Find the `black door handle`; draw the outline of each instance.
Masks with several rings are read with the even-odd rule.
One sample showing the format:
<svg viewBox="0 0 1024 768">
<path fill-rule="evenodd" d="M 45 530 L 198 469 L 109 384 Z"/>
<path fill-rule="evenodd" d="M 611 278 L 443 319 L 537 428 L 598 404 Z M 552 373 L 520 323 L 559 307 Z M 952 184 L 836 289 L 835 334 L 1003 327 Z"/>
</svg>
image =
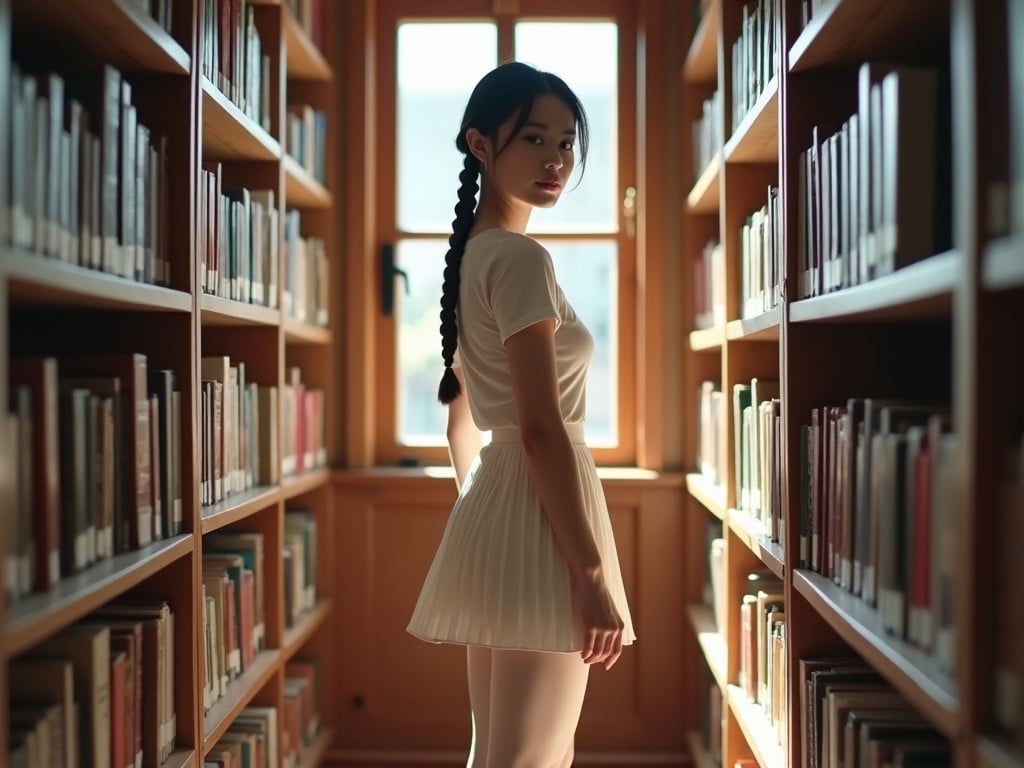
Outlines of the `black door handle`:
<svg viewBox="0 0 1024 768">
<path fill-rule="evenodd" d="M 401 277 L 404 282 L 406 295 L 410 294 L 409 278 L 407 272 L 396 266 L 393 244 L 387 243 L 382 246 L 381 253 L 381 273 L 380 277 L 381 297 L 381 311 L 386 316 L 391 316 L 394 312 L 394 281 L 396 276 Z"/>
</svg>

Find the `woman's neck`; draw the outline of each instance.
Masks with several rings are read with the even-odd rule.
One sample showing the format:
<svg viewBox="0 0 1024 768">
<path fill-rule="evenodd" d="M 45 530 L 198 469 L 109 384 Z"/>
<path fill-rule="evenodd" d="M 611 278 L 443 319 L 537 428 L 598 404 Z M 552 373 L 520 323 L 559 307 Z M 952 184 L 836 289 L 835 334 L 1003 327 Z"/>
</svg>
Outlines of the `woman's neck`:
<svg viewBox="0 0 1024 768">
<path fill-rule="evenodd" d="M 480 201 L 477 207 L 474 222 L 470 231 L 470 237 L 488 229 L 497 228 L 524 235 L 533 207 L 520 202 L 506 200 L 497 195 L 488 194 L 486 190 L 481 195 Z"/>
</svg>

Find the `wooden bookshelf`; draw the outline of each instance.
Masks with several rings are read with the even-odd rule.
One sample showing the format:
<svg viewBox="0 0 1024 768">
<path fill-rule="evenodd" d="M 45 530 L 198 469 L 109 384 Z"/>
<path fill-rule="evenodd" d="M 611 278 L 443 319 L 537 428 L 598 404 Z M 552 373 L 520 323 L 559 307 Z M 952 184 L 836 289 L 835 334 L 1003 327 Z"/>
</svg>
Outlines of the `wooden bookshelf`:
<svg viewBox="0 0 1024 768">
<path fill-rule="evenodd" d="M 131 281 L 106 273 L 73 265 L 19 249 L 8 249 L 0 269 L 7 280 L 9 302 L 14 305 L 23 304 L 83 307 L 123 311 L 191 313 L 192 296 L 187 293 L 159 286 Z"/>
<path fill-rule="evenodd" d="M 722 487 L 713 485 L 701 473 L 688 473 L 686 477 L 686 486 L 690 495 L 699 502 L 716 517 L 722 520 L 726 518 L 725 491 Z"/>
<path fill-rule="evenodd" d="M 205 356 L 230 356 L 233 366 L 244 361 L 248 383 L 277 387 L 280 411 L 265 415 L 279 424 L 275 454 L 281 455 L 285 417 L 282 400 L 288 367 L 298 367 L 304 387 L 325 392 L 325 419 L 334 413 L 332 371 L 325 350 L 335 336 L 332 324 L 313 326 L 286 316 L 280 307 L 285 285 L 278 285 L 275 308 L 205 294 L 200 283 L 200 249 L 207 222 L 200 217 L 200 170 L 219 160 L 224 188 L 273 189 L 281 237 L 286 206 L 312 210 L 299 234 L 324 239 L 329 269 L 334 270 L 334 145 L 340 135 L 333 92 L 335 4 L 325 2 L 325 51 L 317 50 L 294 11 L 279 2 L 257 3 L 254 19 L 271 72 L 269 131 L 245 114 L 203 72 L 199 48 L 205 36 L 200 2 L 174 0 L 171 23 L 149 16 L 146 5 L 118 0 L 0 0 L 0 82 L 7 82 L 13 58 L 45 38 L 54 44 L 33 54 L 30 72 L 56 72 L 68 79 L 110 64 L 130 87 L 137 123 L 166 140 L 169 169 L 165 186 L 168 220 L 157 219 L 168 232 L 169 287 L 138 282 L 60 260 L 37 247 L 13 246 L 5 229 L 0 239 L 0 332 L 7 342 L 0 358 L 0 398 L 6 402 L 11 355 L 51 355 L 60 362 L 66 354 L 143 353 L 150 371 L 172 368 L 180 398 L 180 441 L 182 533 L 100 559 L 44 591 L 27 594 L 0 608 L 0 718 L 7 724 L 10 702 L 26 692 L 9 690 L 7 664 L 115 600 L 162 598 L 173 611 L 173 699 L 176 747 L 162 768 L 202 768 L 204 758 L 247 706 L 275 707 L 283 729 L 285 664 L 296 655 L 321 661 L 326 674 L 332 674 L 333 584 L 328 542 L 335 541 L 328 467 L 232 494 L 216 504 L 201 505 L 203 441 L 201 362 Z M 264 648 L 210 711 L 204 713 L 203 555 L 212 533 L 262 533 Z M 302 506 L 317 522 L 316 605 L 293 627 L 284 627 L 284 545 L 286 500 Z M 281 140 L 289 97 L 327 113 L 327 183 L 318 182 L 283 151 Z M 320 702 L 321 730 L 299 757 L 302 768 L 321 765 L 337 732 L 333 702 Z M 7 157 L 13 147 L 7 92 L 0 102 L 0 146 Z M 9 167 L 0 163 L 0 206 L 8 207 Z M 0 473 L 4 525 L 8 525 L 8 472 Z M 103 128 L 102 106 L 85 105 L 91 112 L 90 131 Z M 9 743 L 7 725 L 0 729 L 0 763 L 7 764 Z M 334 462 L 333 440 L 327 446 L 327 466 Z M 120 196 L 110 204 L 122 216 Z"/>
<path fill-rule="evenodd" d="M 724 341 L 726 334 L 724 328 L 719 326 L 699 330 L 691 331 L 689 335 L 690 348 L 694 351 L 707 351 L 720 349 Z"/>
<path fill-rule="evenodd" d="M 726 326 L 726 337 L 731 341 L 779 341 L 781 311 L 778 306 L 757 316 L 729 321 Z"/>
<path fill-rule="evenodd" d="M 333 203 L 330 191 L 289 155 L 285 155 L 282 160 L 285 173 L 285 195 L 289 206 L 308 208 L 330 208 Z"/>
<path fill-rule="evenodd" d="M 162 570 L 175 561 L 193 552 L 195 541 L 193 536 L 186 534 L 175 538 L 158 542 L 142 549 L 118 555 L 102 561 L 74 576 L 63 579 L 50 592 L 34 594 L 12 605 L 7 613 L 4 648 L 9 657 L 15 656 L 37 644 L 60 628 L 82 617 Z"/>
<path fill-rule="evenodd" d="M 779 77 L 775 76 L 769 82 L 764 90 L 725 145 L 724 154 L 726 162 L 741 163 L 762 163 L 777 162 L 779 149 L 778 134 L 779 104 Z"/>
<path fill-rule="evenodd" d="M 202 507 L 200 511 L 202 533 L 206 534 L 245 519 L 260 510 L 276 504 L 281 498 L 281 492 L 279 486 L 267 486 L 256 488 L 229 496 L 224 500 L 218 503 Z"/>
<path fill-rule="evenodd" d="M 281 310 L 224 298 L 208 294 L 201 294 L 200 299 L 201 322 L 205 326 L 242 326 L 246 325 L 267 326 L 279 326 L 281 322 Z"/>
<path fill-rule="evenodd" d="M 279 142 L 245 114 L 212 83 L 206 77 L 201 77 L 203 146 L 205 154 L 212 158 L 238 160 L 272 161 L 279 160 L 281 153 Z"/>
<path fill-rule="evenodd" d="M 322 53 L 310 39 L 292 10 L 287 6 L 283 6 L 282 16 L 286 53 L 286 69 L 288 77 L 316 81 L 331 82 L 333 75 L 332 68 Z"/>
<path fill-rule="evenodd" d="M 775 732 L 762 709 L 749 699 L 739 686 L 729 685 L 727 689 L 727 698 L 729 710 L 735 718 L 755 759 L 761 768 L 783 768 L 787 765 L 784 750 L 777 740 Z"/>
<path fill-rule="evenodd" d="M 690 213 L 713 213 L 718 210 L 719 200 L 719 176 L 723 159 L 719 152 L 703 171 L 687 197 L 687 205 Z"/>
<path fill-rule="evenodd" d="M 704 605 L 689 605 L 687 611 L 691 625 L 698 639 L 701 649 L 714 678 L 721 688 L 725 688 L 727 681 L 726 667 L 727 661 L 727 648 L 723 637 L 716 625 L 712 609 Z"/>
<path fill-rule="evenodd" d="M 177 75 L 189 74 L 191 66 L 191 55 L 144 10 L 137 5 L 116 0 L 76 0 L 70 3 L 59 0 L 42 0 L 32 3 L 12 3 L 15 25 L 51 30 L 98 58 L 123 69 Z"/>
<path fill-rule="evenodd" d="M 723 576 L 728 606 L 720 637 L 730 713 L 723 735 L 723 765 L 752 755 L 762 767 L 801 764 L 805 742 L 798 719 L 800 660 L 844 655 L 861 658 L 949 741 L 955 766 L 1024 767 L 1020 739 L 994 733 L 995 670 L 993 633 L 1000 631 L 997 593 L 1007 576 L 992 559 L 993 540 L 998 540 L 1002 455 L 1024 434 L 1024 411 L 1014 393 L 1022 369 L 1011 340 L 1024 296 L 1024 243 L 1018 230 L 990 240 L 980 223 L 993 220 L 984 191 L 1005 184 L 1007 148 L 991 144 L 1020 134 L 998 84 L 1006 82 L 1007 58 L 989 50 L 991 41 L 1006 36 L 1008 3 L 976 4 L 968 1 L 825 0 L 807 4 L 811 19 L 803 24 L 801 0 L 782 0 L 781 67 L 724 145 L 720 162 L 701 170 L 683 205 L 683 265 L 694 263 L 716 236 L 725 251 L 726 328 L 696 331 L 684 316 L 684 403 L 703 381 L 714 381 L 724 400 L 717 428 L 727 443 L 719 456 L 719 487 L 711 487 L 697 471 L 685 476 L 691 510 L 707 509 L 725 523 Z M 948 555 L 958 566 L 949 599 L 956 636 L 953 664 L 884 626 L 878 610 L 839 582 L 807 569 L 801 564 L 802 432 L 814 409 L 867 395 L 949 404 L 958 449 L 947 470 L 957 477 L 947 492 L 957 494 L 948 523 L 956 533 Z M 950 141 L 948 163 L 956 182 L 940 187 L 933 216 L 935 253 L 871 281 L 811 298 L 800 298 L 797 256 L 804 232 L 798 181 L 814 127 L 831 136 L 858 108 L 857 79 L 861 63 L 895 61 L 951 72 Z M 764 566 L 785 583 L 788 723 L 780 746 L 762 711 L 738 687 L 740 627 L 737 617 L 746 574 Z M 782 541 L 770 541 L 761 522 L 739 507 L 732 388 L 756 377 L 780 381 Z M 770 183 L 778 183 L 781 215 L 781 304 L 764 315 L 741 320 L 739 231 Z M 716 28 L 705 16 L 689 43 L 681 78 L 684 104 L 701 104 L 713 88 L 722 92 L 727 111 L 734 103 L 732 45 L 743 32 L 742 3 L 722 2 Z M 697 62 L 710 67 L 705 27 L 718 32 L 716 76 L 692 77 Z M 694 521 L 685 557 L 707 563 L 706 536 Z M 696 445 L 700 420 L 693 406 L 684 421 L 683 446 Z M 685 608 L 702 649 L 701 608 Z M 683 120 L 682 154 L 692 145 L 692 126 Z M 683 292 L 692 292 L 691 277 L 707 273 L 684 270 Z M 695 449 L 688 447 L 689 468 L 697 467 Z M 693 176 L 686 157 L 681 162 L 684 178 Z M 690 745 L 696 761 L 701 759 L 698 739 Z M 700 594 L 695 567 L 691 595 Z M 836 211 L 844 217 L 848 198 Z"/>
<path fill-rule="evenodd" d="M 790 321 L 795 323 L 806 322 L 865 320 L 875 321 L 892 320 L 909 317 L 948 316 L 951 310 L 954 288 L 962 277 L 963 263 L 957 252 L 947 252 L 930 258 L 873 281 L 833 293 L 797 301 L 790 306 Z"/>
<path fill-rule="evenodd" d="M 685 82 L 698 83 L 715 82 L 717 78 L 717 47 L 721 22 L 721 0 L 713 0 L 703 8 L 700 22 L 696 30 L 684 63 L 683 73 Z"/>
</svg>

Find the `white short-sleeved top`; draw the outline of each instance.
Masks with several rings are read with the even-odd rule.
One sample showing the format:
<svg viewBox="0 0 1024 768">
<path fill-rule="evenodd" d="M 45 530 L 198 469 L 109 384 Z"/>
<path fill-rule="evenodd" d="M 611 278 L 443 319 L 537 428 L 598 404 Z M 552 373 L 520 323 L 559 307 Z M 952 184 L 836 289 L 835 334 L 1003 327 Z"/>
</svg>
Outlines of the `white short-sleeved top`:
<svg viewBox="0 0 1024 768">
<path fill-rule="evenodd" d="M 510 336 L 539 321 L 555 319 L 555 351 L 561 414 L 565 423 L 583 422 L 585 417 L 585 381 L 594 346 L 593 338 L 567 301 L 555 278 L 553 266 L 549 252 L 530 237 L 500 229 L 488 229 L 471 238 L 467 244 L 461 265 L 459 298 L 457 314 L 459 336 L 456 363 L 460 366 L 467 385 L 471 413 L 478 428 L 484 430 L 519 426 L 505 344 Z"/>
</svg>

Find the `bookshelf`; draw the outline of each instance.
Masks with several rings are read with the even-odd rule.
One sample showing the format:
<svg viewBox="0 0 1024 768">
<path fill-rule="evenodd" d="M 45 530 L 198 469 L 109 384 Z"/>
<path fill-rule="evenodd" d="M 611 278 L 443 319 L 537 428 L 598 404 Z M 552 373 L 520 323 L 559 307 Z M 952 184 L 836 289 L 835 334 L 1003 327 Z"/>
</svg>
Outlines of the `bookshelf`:
<svg viewBox="0 0 1024 768">
<path fill-rule="evenodd" d="M 695 11 L 682 72 L 682 178 L 691 185 L 683 203 L 682 250 L 685 280 L 706 281 L 706 243 L 720 242 L 726 269 L 706 290 L 724 295 L 725 320 L 711 327 L 697 318 L 684 327 L 684 436 L 686 476 L 687 556 L 708 562 L 710 537 L 721 538 L 722 617 L 702 601 L 708 575 L 688 570 L 689 622 L 722 696 L 722 766 L 749 759 L 761 766 L 808 765 L 808 739 L 802 719 L 802 660 L 854 658 L 947 744 L 954 766 L 1024 767 L 1024 726 L 1019 722 L 1021 663 L 1014 660 L 1016 610 L 1021 538 L 1013 521 L 1022 513 L 1018 462 L 1024 418 L 1014 387 L 1023 367 L 1011 336 L 1024 294 L 1021 119 L 1024 103 L 1013 84 L 1021 60 L 1015 46 L 1024 17 L 1017 2 L 841 0 L 782 0 L 775 4 L 722 0 Z M 931 433 L 889 404 L 899 432 L 876 443 L 915 451 L 909 476 L 930 492 L 908 523 L 905 499 L 880 507 L 897 486 L 882 453 L 860 505 L 855 475 L 849 483 L 815 464 L 813 414 L 857 426 L 861 398 L 891 398 L 947 413 L 930 417 Z M 867 191 L 912 189 L 915 174 L 900 159 L 899 130 L 884 122 L 904 108 L 898 100 L 914 66 L 935 72 L 935 134 L 904 127 L 911 139 L 934 143 L 936 198 L 923 219 L 927 243 L 893 270 L 874 267 L 871 260 L 916 226 L 905 209 L 861 210 Z M 742 603 L 749 574 L 764 574 L 782 593 L 785 665 L 768 683 L 783 688 L 785 713 L 774 719 L 744 691 Z M 696 168 L 688 152 L 711 92 L 721 93 L 721 144 L 710 148 L 711 164 Z M 779 384 L 763 401 L 761 429 L 749 433 L 741 394 L 756 380 Z M 896 536 L 908 557 L 926 558 L 915 576 L 885 570 L 893 555 L 880 538 Z M 751 220 L 769 184 L 778 185 L 778 219 Z M 860 164 L 877 152 L 896 172 L 864 175 Z M 709 746 L 696 730 L 687 737 L 697 765 L 709 760 Z M 751 274 L 764 292 L 761 314 L 745 306 Z M 771 490 L 755 504 L 746 491 L 757 478 Z M 837 454 L 851 472 L 863 470 L 857 452 Z M 821 270 L 842 270 L 830 276 L 813 273 L 815 249 L 825 249 Z M 875 149 L 881 125 L 889 125 L 889 152 Z M 864 62 L 889 62 L 903 68 L 897 75 L 871 68 Z M 912 538 L 917 519 L 931 525 L 927 540 Z M 874 222 L 893 231 L 865 244 Z M 751 34 L 770 40 L 743 51 L 743 39 Z M 763 452 L 759 459 L 746 452 L 750 434 Z M 819 552 L 811 543 L 818 538 L 836 549 Z M 885 177 L 885 188 L 855 186 Z M 749 80 L 757 93 L 733 93 Z M 694 300 L 699 308 L 713 304 L 709 294 Z M 697 408 L 696 392 L 715 393 Z M 825 488 L 850 496 L 822 497 Z M 925 463 L 937 474 L 918 476 Z"/>
<path fill-rule="evenodd" d="M 330 347 L 336 335 L 326 299 L 315 294 L 316 282 L 329 283 L 335 237 L 333 143 L 337 115 L 334 86 L 334 4 L 315 3 L 318 22 L 293 10 L 292 3 L 249 3 L 237 20 L 239 48 L 210 59 L 215 31 L 205 16 L 205 0 L 161 0 L 142 4 L 122 0 L 0 0 L 0 397 L 39 392 L 13 384 L 17 361 L 26 356 L 54 356 L 60 380 L 74 372 L 69 360 L 144 354 L 148 373 L 173 369 L 173 396 L 165 405 L 160 392 L 148 391 L 147 424 L 160 439 L 146 444 L 158 478 L 136 486 L 150 502 L 177 499 L 181 526 L 172 533 L 174 504 L 161 504 L 149 542 L 111 545 L 103 555 L 89 534 L 82 566 L 60 566 L 59 578 L 49 587 L 28 584 L 26 593 L 0 604 L 0 763 L 26 738 L 11 731 L 18 706 L 30 692 L 11 684 L 10 671 L 83 622 L 134 600 L 136 612 L 164 603 L 173 622 L 160 619 L 167 676 L 161 683 L 146 669 L 139 680 L 175 723 L 173 747 L 161 754 L 165 768 L 197 768 L 223 746 L 224 735 L 256 717 L 258 729 L 276 727 L 280 764 L 320 766 L 336 733 L 331 702 L 316 702 L 319 728 L 296 743 L 285 738 L 291 724 L 311 699 L 302 678 L 311 662 L 323 679 L 332 679 L 334 637 L 333 567 L 328 549 L 335 536 L 329 466 L 334 459 L 334 435 L 322 425 L 335 412 Z M 262 643 L 208 707 L 208 559 L 222 548 L 216 538 L 258 533 L 263 561 L 240 565 L 238 585 L 238 632 L 258 634 L 247 622 L 263 619 Z M 64 146 L 25 142 L 23 91 L 8 86 L 52 73 L 62 76 L 66 88 L 59 103 Z M 204 360 L 224 355 L 250 388 L 233 384 L 237 433 L 218 432 L 224 465 L 214 464 L 213 422 L 204 405 L 209 371 Z M 12 210 L 37 205 L 20 197 L 29 181 L 10 158 L 37 152 L 68 195 L 50 208 L 45 177 L 37 207 L 30 207 L 28 244 Z M 14 466 L 17 441 L 4 440 L 0 495 L 4 499 L 1 526 L 20 532 L 23 485 L 6 469 Z M 117 184 L 108 191 L 100 185 L 104 168 L 87 171 L 89 135 L 95 136 L 95 164 L 108 152 L 102 142 L 106 130 L 125 165 L 111 165 Z M 205 217 L 206 172 L 218 171 L 215 205 L 238 188 L 262 203 L 250 207 L 250 196 L 233 208 Z M 103 456 L 91 470 L 73 469 L 60 458 L 53 487 L 89 476 L 104 500 Z M 22 540 L 1 542 L 0 587 L 16 590 L 10 563 L 21 557 Z M 208 471 L 235 472 L 234 491 L 213 501 L 204 497 Z M 130 475 L 143 477 L 141 452 L 108 469 L 117 487 Z M 103 65 L 118 73 L 118 105 L 93 97 L 103 88 Z M 58 454 L 78 424 L 61 422 L 54 432 Z M 99 257 L 123 258 L 135 280 L 111 272 L 114 265 Z M 51 79 L 32 98 L 57 106 Z M 105 450 L 99 437 L 83 439 L 81 456 Z M 91 118 L 80 125 L 70 117 L 73 98 Z M 102 525 L 98 500 L 84 512 L 90 524 Z M 114 732 L 133 738 L 128 718 Z M 125 159 L 130 144 L 138 149 L 135 167 Z M 82 410 L 100 436 L 107 427 Z M 210 236 L 212 224 L 224 229 L 223 239 Z M 235 78 L 220 79 L 231 65 L 238 67 Z M 44 36 L 55 44 L 40 48 L 32 43 Z M 296 145 L 294 130 L 306 130 L 306 139 Z M 277 392 L 262 406 L 260 390 Z M 116 415 L 109 435 L 122 434 Z M 206 280 L 216 270 L 223 280 L 218 284 Z M 276 721 L 257 712 L 276 709 Z M 104 407 L 94 390 L 92 408 Z M 240 82 L 245 63 L 252 79 Z"/>
</svg>

